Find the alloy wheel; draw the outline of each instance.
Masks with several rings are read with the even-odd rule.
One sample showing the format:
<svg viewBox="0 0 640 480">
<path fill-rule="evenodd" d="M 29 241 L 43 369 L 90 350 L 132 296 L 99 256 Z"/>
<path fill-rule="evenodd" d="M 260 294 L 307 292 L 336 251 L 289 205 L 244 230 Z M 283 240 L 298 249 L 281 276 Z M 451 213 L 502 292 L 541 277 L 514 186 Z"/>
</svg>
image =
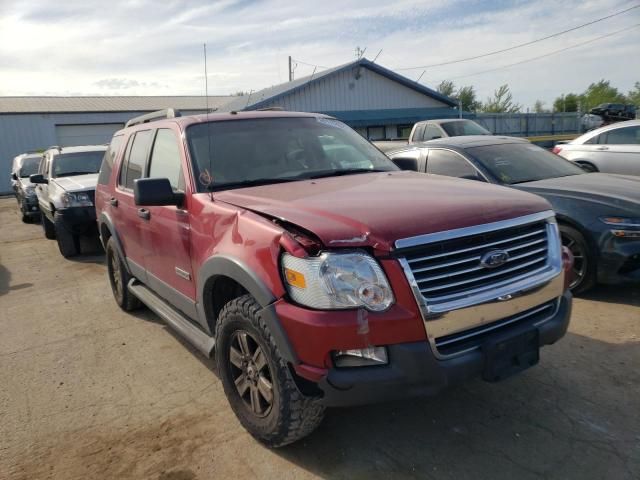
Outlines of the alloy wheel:
<svg viewBox="0 0 640 480">
<path fill-rule="evenodd" d="M 262 348 L 251 334 L 243 330 L 239 330 L 232 334 L 229 349 L 229 359 L 231 366 L 231 373 L 236 389 L 246 408 L 258 417 L 266 417 L 272 409 L 274 399 L 273 379 L 266 356 Z"/>
</svg>

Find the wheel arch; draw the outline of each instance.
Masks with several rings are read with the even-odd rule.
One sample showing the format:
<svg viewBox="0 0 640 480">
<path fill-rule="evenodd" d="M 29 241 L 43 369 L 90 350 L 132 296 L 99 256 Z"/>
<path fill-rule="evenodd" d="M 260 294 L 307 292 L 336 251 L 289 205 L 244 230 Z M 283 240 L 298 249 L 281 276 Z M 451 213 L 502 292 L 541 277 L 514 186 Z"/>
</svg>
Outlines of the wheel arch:
<svg viewBox="0 0 640 480">
<path fill-rule="evenodd" d="M 99 217 L 98 222 L 98 228 L 101 242 L 105 250 L 109 239 L 113 237 L 116 249 L 128 274 L 132 274 L 129 268 L 120 239 L 111 219 L 106 212 L 102 212 Z"/>
<path fill-rule="evenodd" d="M 276 314 L 274 303 L 278 300 L 258 275 L 239 259 L 224 255 L 215 255 L 204 262 L 200 268 L 198 275 L 197 306 L 201 322 L 206 325 L 211 333 L 215 332 L 215 326 L 220 312 L 226 303 L 244 294 L 250 294 L 262 308 L 261 313 L 262 317 L 270 331 L 283 357 L 290 363 L 297 364 L 298 360 L 285 331 Z"/>
</svg>

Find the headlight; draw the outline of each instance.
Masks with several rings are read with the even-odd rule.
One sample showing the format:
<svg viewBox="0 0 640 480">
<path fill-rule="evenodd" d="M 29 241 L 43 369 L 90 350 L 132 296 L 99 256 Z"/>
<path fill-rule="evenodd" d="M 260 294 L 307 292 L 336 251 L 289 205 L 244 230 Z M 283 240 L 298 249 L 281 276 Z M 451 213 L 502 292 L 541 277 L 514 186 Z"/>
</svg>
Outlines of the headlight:
<svg viewBox="0 0 640 480">
<path fill-rule="evenodd" d="M 79 192 L 75 193 L 64 193 L 62 196 L 62 202 L 65 207 L 72 207 L 93 206 L 92 201 L 88 193 L 84 192 Z"/>
<path fill-rule="evenodd" d="M 282 258 L 282 264 L 286 287 L 292 299 L 300 304 L 319 309 L 346 309 L 363 307 L 371 311 L 385 311 L 394 301 L 392 292 L 385 275 L 377 261 L 363 251 L 351 251 L 342 253 L 325 252 L 316 257 L 300 258 L 285 253 Z"/>
<path fill-rule="evenodd" d="M 35 186 L 33 185 L 27 185 L 25 188 L 25 192 L 27 195 L 31 195 L 35 194 Z"/>
<path fill-rule="evenodd" d="M 612 217 L 600 217 L 600 220 L 606 224 L 618 227 L 623 227 L 640 228 L 640 218 L 634 219 L 635 218 L 620 217 L 616 217 L 610 216 Z"/>
</svg>

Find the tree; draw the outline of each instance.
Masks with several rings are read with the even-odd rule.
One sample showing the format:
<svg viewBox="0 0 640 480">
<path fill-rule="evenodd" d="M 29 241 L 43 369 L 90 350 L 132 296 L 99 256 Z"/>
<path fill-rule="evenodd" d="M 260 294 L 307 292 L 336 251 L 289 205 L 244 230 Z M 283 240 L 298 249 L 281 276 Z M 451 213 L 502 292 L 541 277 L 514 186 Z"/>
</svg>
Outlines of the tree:
<svg viewBox="0 0 640 480">
<path fill-rule="evenodd" d="M 555 99 L 553 106 L 553 110 L 556 112 L 578 112 L 578 106 L 580 101 L 582 103 L 581 96 L 573 93 L 563 94 Z"/>
<path fill-rule="evenodd" d="M 449 80 L 444 80 L 437 86 L 437 91 L 441 94 L 445 96 L 452 97 L 454 94 L 455 90 L 455 86 L 453 82 Z"/>
<path fill-rule="evenodd" d="M 598 82 L 590 84 L 589 86 L 580 97 L 582 110 L 588 111 L 590 109 L 602 103 L 626 103 L 626 97 L 616 88 L 611 86 L 609 81 L 603 79 Z"/>
<path fill-rule="evenodd" d="M 473 86 L 466 86 L 458 89 L 456 96 L 461 101 L 462 110 L 467 111 L 475 111 L 480 110 L 481 106 L 481 102 L 477 101 L 476 93 Z"/>
<path fill-rule="evenodd" d="M 635 81 L 634 89 L 630 90 L 627 96 L 627 101 L 632 104 L 636 106 L 640 107 L 640 81 L 636 82 Z"/>
<path fill-rule="evenodd" d="M 487 101 L 482 106 L 482 111 L 486 113 L 515 113 L 521 111 L 521 105 L 513 102 L 513 97 L 508 85 L 504 84 L 497 89 L 494 93 L 494 98 L 487 98 Z"/>
<path fill-rule="evenodd" d="M 536 101 L 534 105 L 533 110 L 536 113 L 544 113 L 548 112 L 548 110 L 544 108 L 545 102 L 544 102 L 541 100 L 536 100 Z"/>
</svg>

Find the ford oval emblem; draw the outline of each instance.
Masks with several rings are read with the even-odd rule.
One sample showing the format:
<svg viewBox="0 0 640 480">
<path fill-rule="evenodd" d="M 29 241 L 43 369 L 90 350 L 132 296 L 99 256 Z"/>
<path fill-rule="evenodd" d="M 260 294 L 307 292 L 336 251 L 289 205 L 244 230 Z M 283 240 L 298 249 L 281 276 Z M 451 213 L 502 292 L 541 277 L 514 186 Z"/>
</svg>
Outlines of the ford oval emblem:
<svg viewBox="0 0 640 480">
<path fill-rule="evenodd" d="M 507 251 L 503 250 L 493 250 L 484 254 L 481 258 L 480 263 L 483 267 L 488 268 L 496 268 L 506 263 L 509 259 L 509 255 Z"/>
</svg>

